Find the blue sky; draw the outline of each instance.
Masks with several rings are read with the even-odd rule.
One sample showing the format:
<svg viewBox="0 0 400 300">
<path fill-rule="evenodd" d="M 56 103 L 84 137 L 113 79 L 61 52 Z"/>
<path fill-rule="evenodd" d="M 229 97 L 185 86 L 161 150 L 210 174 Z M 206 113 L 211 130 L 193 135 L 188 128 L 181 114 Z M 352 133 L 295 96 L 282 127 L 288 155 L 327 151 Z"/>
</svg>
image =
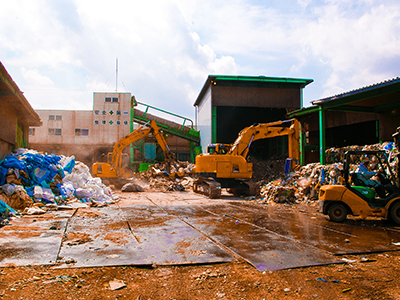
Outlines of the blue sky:
<svg viewBox="0 0 400 300">
<path fill-rule="evenodd" d="M 194 117 L 194 103 L 208 75 L 213 74 L 306 78 L 315 80 L 304 89 L 304 105 L 309 106 L 312 101 L 400 76 L 400 3 L 396 0 L 318 0 L 229 0 L 156 0 L 140 1 L 118 0 L 111 1 L 97 0 L 14 0 L 3 3 L 0 13 L 0 59 L 12 77 L 35 109 L 92 109 L 93 92 L 112 91 L 131 92 L 140 101 L 190 118 Z M 117 57 L 119 71 L 116 85 L 116 61 Z"/>
</svg>

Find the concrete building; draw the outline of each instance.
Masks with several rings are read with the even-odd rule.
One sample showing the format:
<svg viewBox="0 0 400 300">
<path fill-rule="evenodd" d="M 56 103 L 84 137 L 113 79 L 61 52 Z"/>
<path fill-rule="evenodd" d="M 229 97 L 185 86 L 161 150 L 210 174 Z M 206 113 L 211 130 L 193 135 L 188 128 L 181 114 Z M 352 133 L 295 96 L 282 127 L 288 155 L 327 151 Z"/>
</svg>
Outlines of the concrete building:
<svg viewBox="0 0 400 300">
<path fill-rule="evenodd" d="M 31 106 L 17 85 L 13 80 L 1 62 L 0 63 L 0 99 L 2 108 L 0 111 L 1 126 L 0 133 L 0 159 L 2 159 L 13 151 L 14 149 L 27 147 L 29 140 L 29 126 L 40 126 L 41 124 L 40 117 Z"/>
<path fill-rule="evenodd" d="M 62 154 L 67 156 L 74 155 L 78 161 L 81 161 L 90 166 L 95 162 L 107 162 L 107 154 L 112 152 L 114 144 L 133 130 L 139 127 L 139 124 L 133 123 L 134 119 L 130 93 L 95 93 L 93 95 L 93 109 L 84 111 L 68 110 L 36 110 L 37 113 L 43 121 L 42 127 L 30 127 L 30 147 L 36 150 L 59 155 Z M 139 162 L 151 162 L 157 159 L 161 159 L 157 153 L 157 144 L 154 138 L 150 136 L 135 143 L 131 153 L 129 146 L 124 150 L 125 156 L 123 157 L 125 165 L 129 165 L 129 161 L 133 161 L 134 170 L 139 168 Z M 189 149 L 186 142 L 174 136 L 168 136 L 166 138 L 171 150 L 179 152 L 178 158 L 188 157 Z"/>
<path fill-rule="evenodd" d="M 255 123 L 265 123 L 287 119 L 287 113 L 302 108 L 302 96 L 303 88 L 314 80 L 308 79 L 288 78 L 257 76 L 231 76 L 209 75 L 194 105 L 196 109 L 196 120 L 197 128 L 201 133 L 201 143 L 202 151 L 205 152 L 208 144 L 215 143 L 233 143 L 242 129 Z M 263 159 L 278 155 L 284 155 L 287 150 L 287 137 L 278 137 L 270 139 L 255 141 L 250 150 L 250 155 Z"/>
<path fill-rule="evenodd" d="M 93 102 L 93 110 L 82 111 L 68 110 L 36 110 L 43 123 L 42 127 L 30 127 L 30 147 L 36 150 L 59 155 L 62 154 L 67 156 L 74 155 L 76 159 L 90 165 L 95 161 L 104 161 L 107 155 L 112 149 L 113 144 L 130 132 L 130 109 L 131 93 L 94 93 Z"/>
</svg>

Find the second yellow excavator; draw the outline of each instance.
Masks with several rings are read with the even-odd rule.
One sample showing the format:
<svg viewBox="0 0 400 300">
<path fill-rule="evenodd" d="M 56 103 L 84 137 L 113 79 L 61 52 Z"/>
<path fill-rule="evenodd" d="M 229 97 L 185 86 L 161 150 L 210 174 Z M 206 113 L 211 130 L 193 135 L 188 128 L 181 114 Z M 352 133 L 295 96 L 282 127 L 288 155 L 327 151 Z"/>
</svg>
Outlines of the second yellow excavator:
<svg viewBox="0 0 400 300">
<path fill-rule="evenodd" d="M 131 175 L 130 172 L 122 167 L 122 152 L 127 146 L 137 141 L 146 137 L 151 134 L 157 141 L 164 153 L 164 158 L 167 163 L 175 163 L 175 154 L 171 152 L 163 135 L 160 131 L 155 121 L 150 121 L 150 126 L 147 124 L 141 126 L 118 141 L 113 147 L 113 152 L 107 154 L 107 162 L 97 162 L 93 164 L 92 169 L 93 175 L 107 180 L 114 184 L 120 185 L 119 182 Z"/>
<path fill-rule="evenodd" d="M 256 184 L 251 181 L 253 173 L 252 164 L 246 161 L 247 156 L 251 145 L 253 141 L 280 136 L 288 136 L 288 154 L 292 164 L 299 161 L 300 155 L 299 143 L 300 131 L 300 123 L 294 118 L 289 120 L 257 124 L 244 128 L 239 134 L 236 140 L 233 144 L 213 144 L 208 146 L 207 153 L 196 156 L 195 169 L 197 178 L 194 182 L 193 191 L 204 194 L 212 198 L 220 196 L 222 188 L 228 188 L 235 194 L 255 195 L 258 189 Z M 280 126 L 285 124 L 289 126 Z"/>
</svg>

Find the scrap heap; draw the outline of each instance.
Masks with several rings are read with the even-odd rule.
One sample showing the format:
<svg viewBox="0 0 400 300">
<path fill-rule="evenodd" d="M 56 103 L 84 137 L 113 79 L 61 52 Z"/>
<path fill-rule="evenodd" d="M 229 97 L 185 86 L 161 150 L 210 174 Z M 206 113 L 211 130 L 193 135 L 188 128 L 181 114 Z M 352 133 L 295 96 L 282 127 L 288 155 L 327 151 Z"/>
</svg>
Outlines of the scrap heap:
<svg viewBox="0 0 400 300">
<path fill-rule="evenodd" d="M 16 213 L 16 210 L 28 213 L 39 213 L 43 212 L 47 209 L 56 209 L 72 202 L 84 202 L 90 205 L 103 205 L 109 203 L 115 202 L 118 198 L 112 195 L 111 189 L 102 184 L 101 179 L 92 177 L 88 167 L 81 162 L 76 162 L 74 156 L 67 157 L 62 155 L 58 156 L 53 154 L 43 154 L 34 150 L 22 149 L 17 149 L 16 153 L 6 156 L 0 163 L 0 206 L 4 208 L 0 213 Z"/>
<path fill-rule="evenodd" d="M 340 176 L 343 169 L 343 164 L 344 154 L 350 150 L 386 150 L 391 167 L 396 172 L 398 150 L 393 143 L 386 142 L 382 144 L 378 144 L 361 146 L 352 146 L 340 148 L 331 148 L 326 150 L 327 164 L 322 166 L 320 163 L 312 163 L 301 167 L 297 170 L 279 178 L 266 183 L 261 181 L 260 203 L 290 203 L 305 202 L 309 203 L 318 200 L 319 189 L 322 185 L 331 184 L 343 184 L 343 177 Z"/>
<path fill-rule="evenodd" d="M 177 160 L 172 166 L 166 163 L 158 163 L 154 165 L 149 167 L 148 171 L 142 172 L 140 174 L 141 178 L 149 182 L 149 187 L 158 190 L 165 192 L 168 191 L 182 191 L 186 189 L 191 189 L 193 184 L 193 180 L 192 176 L 194 173 L 194 165 L 186 161 L 182 162 Z"/>
</svg>

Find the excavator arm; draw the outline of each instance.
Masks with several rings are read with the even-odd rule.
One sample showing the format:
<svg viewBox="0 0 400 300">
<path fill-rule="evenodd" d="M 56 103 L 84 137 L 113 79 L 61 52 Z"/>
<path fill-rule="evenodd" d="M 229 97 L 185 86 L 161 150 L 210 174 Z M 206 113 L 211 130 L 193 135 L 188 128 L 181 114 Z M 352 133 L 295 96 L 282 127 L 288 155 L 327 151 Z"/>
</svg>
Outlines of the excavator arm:
<svg viewBox="0 0 400 300">
<path fill-rule="evenodd" d="M 159 128 L 154 120 L 151 120 L 149 128 L 146 124 L 141 126 L 137 129 L 127 135 L 120 140 L 114 145 L 111 160 L 107 158 L 108 163 L 95 163 L 92 168 L 94 175 L 100 177 L 113 178 L 124 177 L 126 173 L 122 167 L 122 161 L 121 159 L 123 150 L 128 146 L 133 143 L 146 137 L 150 134 L 153 134 L 164 153 L 165 159 L 170 162 L 175 162 L 175 156 L 170 150 L 164 137 L 160 131 Z"/>
<path fill-rule="evenodd" d="M 270 123 L 266 123 L 254 125 L 245 128 L 239 133 L 238 137 L 232 146 L 228 153 L 229 154 L 242 156 L 246 158 L 249 151 L 251 145 L 253 141 L 257 140 L 270 138 L 280 136 L 288 136 L 289 143 L 289 157 L 298 161 L 300 157 L 299 146 L 299 137 L 300 123 L 295 119 L 289 119 L 291 120 L 279 121 Z M 277 126 L 290 122 L 290 127 L 279 127 Z"/>
<path fill-rule="evenodd" d="M 175 154 L 170 150 L 168 145 L 163 135 L 160 131 L 155 121 L 151 121 L 151 127 L 153 131 L 152 132 L 153 135 L 156 139 L 159 145 L 163 151 L 164 153 L 164 157 L 166 161 L 171 162 L 175 161 Z"/>
<path fill-rule="evenodd" d="M 137 129 L 127 135 L 120 140 L 114 145 L 112 155 L 111 161 L 110 163 L 115 167 L 118 169 L 121 168 L 121 158 L 123 150 L 129 145 L 137 141 L 146 137 L 151 133 L 152 129 L 151 127 L 146 127 L 144 124 Z"/>
</svg>

